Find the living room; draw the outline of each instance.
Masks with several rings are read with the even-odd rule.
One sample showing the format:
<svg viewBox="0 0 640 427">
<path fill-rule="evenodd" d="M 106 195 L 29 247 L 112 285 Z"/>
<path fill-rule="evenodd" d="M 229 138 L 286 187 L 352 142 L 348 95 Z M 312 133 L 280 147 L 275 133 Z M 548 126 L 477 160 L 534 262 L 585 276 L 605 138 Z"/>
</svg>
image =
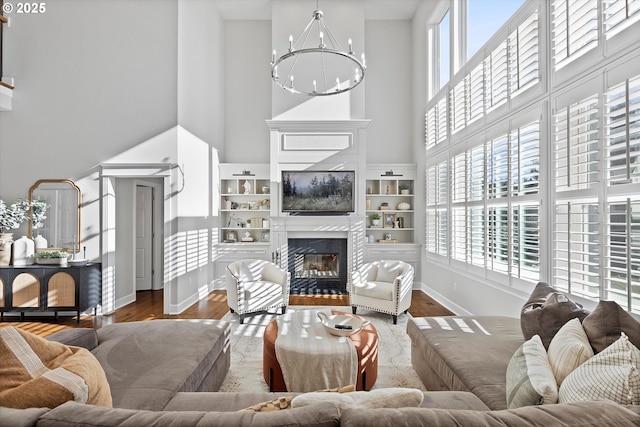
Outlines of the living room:
<svg viewBox="0 0 640 427">
<path fill-rule="evenodd" d="M 0 101 L 0 197 L 8 203 L 29 197 L 31 187 L 42 179 L 71 180 L 79 195 L 77 228 L 71 244 L 89 265 L 65 268 L 72 275 L 99 263 L 101 303 L 77 318 L 114 320 L 95 328 L 64 325 L 46 340 L 3 323 L 0 333 L 3 354 L 20 356 L 11 343 L 64 353 L 66 363 L 81 355 L 78 393 L 38 386 L 28 373 L 2 391 L 3 406 L 29 409 L 12 411 L 0 407 L 0 421 L 16 425 L 422 425 L 589 425 L 637 425 L 640 420 L 638 229 L 640 202 L 638 155 L 638 53 L 640 10 L 637 2 L 586 0 L 279 0 L 57 0 L 29 4 L 3 0 Z M 375 265 L 391 284 L 413 275 L 412 293 L 431 298 L 457 316 L 409 316 L 404 309 L 392 316 L 359 306 L 355 337 L 351 393 L 270 393 L 278 366 L 286 383 L 283 359 L 267 362 L 267 328 L 312 314 L 288 298 L 275 309 L 244 316 L 230 307 L 224 283 L 248 263 L 288 265 L 291 241 L 317 238 L 346 240 L 346 271 L 351 274 L 384 257 L 395 263 Z M 333 96 L 298 96 L 274 83 L 274 59 L 288 50 L 289 34 L 298 35 L 316 8 L 322 8 L 327 23 L 350 50 L 366 53 L 366 71 L 355 88 Z M 302 215 L 284 204 L 298 173 L 312 171 L 350 185 L 331 195 L 351 205 L 327 215 Z M 136 252 L 140 187 L 151 189 L 152 279 L 148 288 L 162 295 L 162 314 L 144 315 L 138 296 Z M 615 380 L 604 380 L 585 369 L 614 353 Z M 298 380 L 337 364 L 328 356 L 300 366 Z M 604 384 L 607 394 L 581 396 L 567 385 L 585 380 L 590 393 Z M 411 373 L 411 382 L 387 380 L 400 365 Z M 22 401 L 22 385 L 35 384 L 34 403 Z M 193 306 L 203 314 L 213 306 L 224 311 L 194 319 L 187 314 Z M 301 261 L 309 275 L 326 259 Z M 16 237 L 31 233 L 33 222 L 12 230 Z M 546 360 L 544 376 L 528 363 Z M 382 225 L 373 225 L 372 213 L 382 213 Z M 289 411 L 266 412 L 279 404 Z M 252 386 L 236 380 L 241 372 Z"/>
<path fill-rule="evenodd" d="M 3 80 L 15 87 L 10 97 L 10 111 L 0 112 L 0 193 L 6 202 L 27 197 L 30 186 L 40 178 L 69 178 L 76 182 L 82 191 L 82 244 L 88 259 L 104 263 L 102 313 L 109 313 L 135 300 L 133 251 L 130 245 L 133 213 L 118 198 L 129 199 L 136 181 L 150 181 L 172 196 L 163 202 L 165 244 L 161 278 L 153 288 L 164 288 L 166 314 L 179 313 L 219 286 L 220 272 L 216 262 L 220 226 L 219 165 L 269 164 L 273 160 L 268 121 L 316 119 L 320 110 L 322 120 L 367 120 L 364 165 L 415 165 L 415 207 L 414 228 L 414 242 L 422 247 L 416 266 L 415 288 L 424 291 L 456 313 L 517 315 L 537 280 L 555 280 L 587 307 L 594 307 L 600 295 L 609 295 L 610 282 L 585 285 L 580 279 L 570 285 L 558 265 L 560 238 L 551 236 L 562 223 L 550 212 L 539 210 L 535 251 L 538 255 L 531 272 L 519 261 L 515 243 L 508 261 L 487 249 L 485 260 L 457 253 L 457 235 L 441 235 L 432 213 L 444 205 L 427 199 L 433 180 L 418 179 L 441 165 L 446 151 L 430 148 L 425 157 L 425 117 L 446 90 L 464 79 L 471 66 L 451 57 L 448 62 L 461 70 L 447 83 L 424 77 L 437 74 L 426 53 L 433 51 L 433 33 L 455 2 L 395 1 L 391 9 L 376 8 L 368 2 L 327 2 L 323 6 L 327 21 L 354 40 L 354 51 L 367 51 L 367 74 L 362 86 L 336 97 L 299 98 L 274 85 L 269 76 L 269 58 L 273 47 L 285 44 L 289 33 L 299 31 L 316 3 L 294 2 L 167 1 L 155 2 L 57 2 L 47 5 L 46 13 L 11 14 L 3 33 Z M 494 106 L 485 117 L 456 130 L 450 146 L 470 145 L 476 132 L 487 133 L 487 141 L 502 132 L 495 124 L 513 122 L 503 132 L 509 133 L 544 109 L 539 146 L 545 146 L 554 103 L 568 102 L 594 79 L 610 79 L 611 87 L 631 77 L 638 26 L 633 19 L 593 49 L 550 74 L 552 57 L 540 57 L 540 78 L 532 88 L 524 87 L 505 104 Z M 552 12 L 545 2 L 528 1 L 518 11 L 516 17 L 487 42 L 497 46 L 537 10 L 536 22 L 545 23 Z M 555 185 L 546 171 L 555 169 L 549 154 L 540 158 L 540 191 L 532 204 L 546 206 Z M 638 315 L 637 286 L 632 271 L 627 294 L 629 312 Z M 629 194 L 635 212 L 637 191 L 626 186 L 615 194 Z M 469 59 L 478 64 L 492 49 L 486 48 Z M 626 252 L 628 265 L 637 265 L 634 248 Z M 571 87 L 557 97 L 550 95 L 561 87 Z M 527 194 L 522 200 L 510 200 L 513 205 L 531 201 Z M 507 246 L 512 226 L 499 244 Z M 27 234 L 24 224 L 15 235 Z M 580 277 L 591 277 L 586 266 Z M 277 192 L 279 177 L 271 180 Z M 484 248 L 492 246 L 485 235 Z M 553 49 L 545 44 L 543 54 Z"/>
</svg>

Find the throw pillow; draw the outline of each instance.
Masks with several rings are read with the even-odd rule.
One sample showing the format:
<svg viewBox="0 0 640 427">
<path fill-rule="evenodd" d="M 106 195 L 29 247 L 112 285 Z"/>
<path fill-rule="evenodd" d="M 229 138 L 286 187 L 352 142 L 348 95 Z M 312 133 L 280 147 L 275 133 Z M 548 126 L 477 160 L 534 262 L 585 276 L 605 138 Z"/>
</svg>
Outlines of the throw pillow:
<svg viewBox="0 0 640 427">
<path fill-rule="evenodd" d="M 104 371 L 95 357 L 86 348 L 72 347 L 48 340 L 15 327 L 0 328 L 0 402 L 0 406 L 16 408 L 43 407 L 53 408 L 69 400 L 78 402 L 110 407 L 112 403 L 110 389 Z"/>
<path fill-rule="evenodd" d="M 273 411 L 291 409 L 291 402 L 293 398 L 292 396 L 285 396 L 270 401 L 262 402 L 241 410 L 244 411 L 267 412 Z M 334 388 L 330 389 L 326 389 L 317 391 L 318 393 L 323 392 L 328 392 L 345 393 L 352 392 L 356 389 L 354 385 L 349 385 L 347 386 Z"/>
<path fill-rule="evenodd" d="M 327 393 L 317 392 L 305 393 L 294 397 L 292 404 L 292 408 L 298 408 L 312 405 L 321 401 L 334 403 L 341 412 L 350 408 L 389 408 L 416 407 L 420 406 L 423 400 L 424 396 L 422 391 L 417 389 L 403 388 L 384 388 L 367 391 L 358 391 L 350 393 Z"/>
<path fill-rule="evenodd" d="M 560 328 L 568 321 L 574 318 L 583 319 L 590 313 L 581 306 L 581 305 L 571 300 L 565 295 L 543 282 L 539 282 L 534 289 L 528 300 L 524 305 L 521 312 L 521 327 L 525 340 L 528 340 L 535 335 L 539 335 L 545 348 L 548 348 L 550 341 Z"/>
<path fill-rule="evenodd" d="M 401 267 L 399 263 L 395 263 L 389 264 L 383 263 L 378 266 L 376 277 L 376 281 L 381 282 L 394 282 L 395 278 L 401 274 Z"/>
<path fill-rule="evenodd" d="M 599 353 L 614 342 L 620 338 L 621 332 L 625 333 L 629 339 L 636 347 L 640 348 L 640 323 L 614 301 L 600 301 L 592 313 L 587 316 L 583 321 L 583 327 L 595 353 Z"/>
<path fill-rule="evenodd" d="M 559 387 L 566 376 L 571 372 L 594 355 L 591 345 L 579 319 L 575 318 L 565 324 L 557 333 L 550 342 L 548 350 L 548 358 L 558 385 Z"/>
<path fill-rule="evenodd" d="M 240 264 L 240 281 L 253 282 L 262 280 L 261 273 L 262 267 L 258 265 L 258 262 L 250 262 L 242 261 Z"/>
<path fill-rule="evenodd" d="M 625 405 L 640 405 L 640 351 L 628 339 L 623 332 L 620 338 L 604 350 L 584 363 L 567 376 L 560 387 L 559 396 L 559 403 L 566 403 L 603 398 Z"/>
<path fill-rule="evenodd" d="M 534 335 L 531 339 L 522 344 L 516 351 L 509 362 L 506 373 L 506 391 L 507 405 L 509 409 L 525 406 L 556 403 L 558 398 L 558 391 L 557 384 L 547 357 L 547 353 L 538 335 Z"/>
</svg>

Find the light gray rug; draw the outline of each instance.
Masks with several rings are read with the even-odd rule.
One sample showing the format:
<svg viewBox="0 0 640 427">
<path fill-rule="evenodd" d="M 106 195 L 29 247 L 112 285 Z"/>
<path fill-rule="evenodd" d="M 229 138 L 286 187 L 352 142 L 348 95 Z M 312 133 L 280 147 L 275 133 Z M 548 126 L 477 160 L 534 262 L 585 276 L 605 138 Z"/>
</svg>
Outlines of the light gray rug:
<svg viewBox="0 0 640 427">
<path fill-rule="evenodd" d="M 278 316 L 278 312 L 262 313 L 246 316 L 243 325 L 239 324 L 239 318 L 237 314 L 227 313 L 222 319 L 232 323 L 231 342 L 231 366 L 226 378 L 219 391 L 230 392 L 268 392 L 268 387 L 263 378 L 262 365 L 263 333 L 269 322 Z M 410 355 L 410 340 L 406 332 L 406 325 L 409 314 L 399 316 L 397 325 L 393 324 L 391 316 L 369 310 L 359 309 L 358 314 L 371 321 L 377 330 L 379 337 L 379 356 L 378 377 L 374 389 L 393 387 L 405 387 L 426 390 L 424 386 L 411 366 Z M 349 313 L 352 307 L 288 306 L 287 313 L 303 310 L 318 310 L 326 308 L 333 308 Z"/>
</svg>

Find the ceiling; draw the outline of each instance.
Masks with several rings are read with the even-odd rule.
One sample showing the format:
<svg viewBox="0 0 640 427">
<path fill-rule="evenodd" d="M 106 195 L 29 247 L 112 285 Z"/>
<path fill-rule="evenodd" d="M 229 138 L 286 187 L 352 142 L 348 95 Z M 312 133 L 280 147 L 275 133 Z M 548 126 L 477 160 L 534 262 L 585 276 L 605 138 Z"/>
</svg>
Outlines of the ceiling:
<svg viewBox="0 0 640 427">
<path fill-rule="evenodd" d="M 214 0 L 224 20 L 271 20 L 271 3 L 279 0 Z M 365 19 L 370 20 L 408 20 L 412 18 L 421 0 L 362 0 L 365 11 Z M 315 8 L 317 1 L 321 10 L 323 5 L 338 0 L 297 0 L 309 2 L 309 8 Z"/>
</svg>

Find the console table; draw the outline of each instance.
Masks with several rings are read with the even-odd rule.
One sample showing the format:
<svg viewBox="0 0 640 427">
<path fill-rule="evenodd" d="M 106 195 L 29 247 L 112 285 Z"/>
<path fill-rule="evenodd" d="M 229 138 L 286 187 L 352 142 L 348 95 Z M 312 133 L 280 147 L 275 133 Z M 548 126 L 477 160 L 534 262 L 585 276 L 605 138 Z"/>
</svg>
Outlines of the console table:
<svg viewBox="0 0 640 427">
<path fill-rule="evenodd" d="M 97 305 L 101 303 L 102 277 L 101 263 L 94 263 L 83 266 L 64 267 L 49 265 L 37 265 L 0 267 L 0 321 L 4 320 L 4 312 L 20 312 L 23 321 L 25 312 L 53 312 L 57 322 L 59 311 L 76 311 L 78 324 L 81 312 L 92 308 L 96 309 Z"/>
</svg>

